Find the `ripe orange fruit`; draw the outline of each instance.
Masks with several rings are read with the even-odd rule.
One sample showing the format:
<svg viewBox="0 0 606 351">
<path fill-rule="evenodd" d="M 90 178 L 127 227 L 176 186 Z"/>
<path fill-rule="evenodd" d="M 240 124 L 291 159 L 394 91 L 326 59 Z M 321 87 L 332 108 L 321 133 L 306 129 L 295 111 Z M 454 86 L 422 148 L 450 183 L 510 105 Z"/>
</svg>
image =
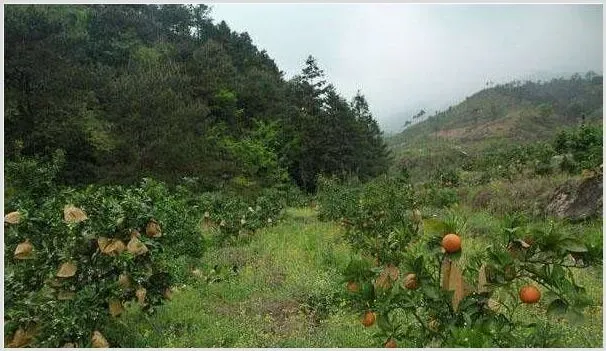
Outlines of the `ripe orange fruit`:
<svg viewBox="0 0 606 351">
<path fill-rule="evenodd" d="M 522 302 L 528 304 L 532 304 L 537 303 L 540 299 L 541 298 L 541 294 L 539 290 L 534 286 L 530 285 L 526 285 L 521 288 L 519 292 L 519 295 Z"/>
<path fill-rule="evenodd" d="M 413 290 L 417 289 L 418 285 L 418 282 L 415 274 L 411 273 L 405 277 L 404 283 L 404 287 L 407 289 Z"/>
<path fill-rule="evenodd" d="M 385 348 L 397 348 L 397 346 L 396 341 L 392 338 L 390 338 L 384 345 Z"/>
<path fill-rule="evenodd" d="M 360 289 L 359 284 L 354 281 L 349 281 L 347 284 L 347 290 L 350 292 L 355 293 L 359 291 Z"/>
<path fill-rule="evenodd" d="M 442 240 L 442 246 L 446 251 L 448 253 L 453 253 L 458 252 L 461 248 L 461 238 L 456 234 L 447 234 Z"/>
<path fill-rule="evenodd" d="M 371 311 L 367 311 L 364 315 L 362 319 L 362 323 L 365 327 L 369 327 L 373 325 L 374 324 L 376 319 L 376 315 L 375 312 Z"/>
</svg>

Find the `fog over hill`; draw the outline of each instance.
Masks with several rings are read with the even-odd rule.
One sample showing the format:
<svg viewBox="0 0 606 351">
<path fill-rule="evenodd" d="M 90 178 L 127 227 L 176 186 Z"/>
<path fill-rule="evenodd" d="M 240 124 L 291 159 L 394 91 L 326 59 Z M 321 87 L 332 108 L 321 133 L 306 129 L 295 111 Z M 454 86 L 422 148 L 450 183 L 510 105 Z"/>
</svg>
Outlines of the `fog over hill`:
<svg viewBox="0 0 606 351">
<path fill-rule="evenodd" d="M 358 89 L 367 97 L 371 110 L 382 128 L 387 132 L 399 131 L 407 119 L 423 108 L 429 113 L 455 104 L 485 87 L 486 82 L 505 83 L 514 80 L 547 79 L 576 72 L 602 72 L 603 50 L 602 4 L 548 4 L 544 5 L 510 4 L 462 4 L 450 5 L 428 4 L 213 4 L 212 16 L 217 22 L 224 20 L 236 30 L 248 32 L 256 45 L 266 50 L 288 77 L 299 74 L 306 56 L 312 54 L 335 87 L 348 98 L 353 97 Z"/>
<path fill-rule="evenodd" d="M 404 110 L 385 116 L 379 119 L 381 127 L 386 136 L 394 135 L 402 131 L 407 127 L 406 122 L 410 121 L 411 125 L 419 122 L 433 115 L 439 111 L 443 111 L 462 102 L 465 98 L 478 92 L 487 87 L 499 84 L 505 84 L 515 80 L 525 81 L 529 80 L 534 82 L 547 81 L 557 78 L 569 78 L 577 72 L 556 72 L 538 71 L 527 75 L 512 76 L 509 80 L 498 82 L 492 81 L 488 81 L 486 85 L 468 93 L 439 101 L 430 101 L 423 103 L 417 103 Z M 415 114 L 422 110 L 426 112 L 422 118 L 416 120 L 412 118 Z M 603 72 L 601 70 L 594 72 L 602 76 Z M 586 72 L 578 72 L 581 76 Z"/>
</svg>

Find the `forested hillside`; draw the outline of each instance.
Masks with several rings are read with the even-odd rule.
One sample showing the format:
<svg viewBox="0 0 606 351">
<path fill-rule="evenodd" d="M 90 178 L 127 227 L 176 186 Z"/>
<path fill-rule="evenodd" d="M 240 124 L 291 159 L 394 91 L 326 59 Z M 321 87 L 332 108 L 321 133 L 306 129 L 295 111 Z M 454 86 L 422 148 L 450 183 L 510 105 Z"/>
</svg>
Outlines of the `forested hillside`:
<svg viewBox="0 0 606 351">
<path fill-rule="evenodd" d="M 47 159 L 54 153 L 65 156 L 65 165 L 58 180 L 66 184 L 114 183 L 132 184 L 147 176 L 173 184 L 184 177 L 196 178 L 201 189 L 212 190 L 223 186 L 226 182 L 267 186 L 293 181 L 306 190 L 314 190 L 318 174 L 345 174 L 368 178 L 386 170 L 388 155 L 378 127 L 362 93 L 349 102 L 327 81 L 314 58 L 309 55 L 300 75 L 285 81 L 283 74 L 266 52 L 257 48 L 248 34 L 232 32 L 225 22 L 214 23 L 206 5 L 84 5 L 80 6 L 9 6 L 5 8 L 5 159 L 12 160 L 28 157 Z"/>
</svg>

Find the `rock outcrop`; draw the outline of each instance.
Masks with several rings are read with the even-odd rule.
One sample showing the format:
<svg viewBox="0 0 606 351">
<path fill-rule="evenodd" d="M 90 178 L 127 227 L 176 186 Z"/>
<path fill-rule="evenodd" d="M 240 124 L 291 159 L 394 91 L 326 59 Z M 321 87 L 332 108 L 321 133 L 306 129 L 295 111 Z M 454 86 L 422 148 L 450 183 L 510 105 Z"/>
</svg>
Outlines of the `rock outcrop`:
<svg viewBox="0 0 606 351">
<path fill-rule="evenodd" d="M 574 221 L 602 215 L 603 187 L 603 176 L 601 171 L 581 180 L 572 180 L 567 182 L 556 189 L 547 205 L 546 212 L 549 215 Z"/>
</svg>

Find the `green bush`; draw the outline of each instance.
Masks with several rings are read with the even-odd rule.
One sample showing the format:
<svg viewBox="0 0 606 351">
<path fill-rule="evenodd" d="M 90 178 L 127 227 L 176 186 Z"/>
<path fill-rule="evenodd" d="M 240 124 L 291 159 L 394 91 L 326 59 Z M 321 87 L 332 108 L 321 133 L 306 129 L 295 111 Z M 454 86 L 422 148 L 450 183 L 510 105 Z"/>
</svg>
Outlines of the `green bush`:
<svg viewBox="0 0 606 351">
<path fill-rule="evenodd" d="M 563 154 L 571 153 L 579 168 L 568 165 L 568 171 L 578 171 L 578 169 L 591 169 L 602 165 L 602 154 L 603 132 L 601 126 L 581 125 L 580 127 L 568 130 L 561 131 L 556 137 L 553 143 L 553 147 L 558 153 Z"/>
<path fill-rule="evenodd" d="M 5 212 L 19 212 L 8 215 L 5 236 L 5 335 L 14 347 L 24 341 L 20 336 L 24 330 L 30 346 L 45 347 L 59 347 L 69 342 L 82 347 L 91 346 L 91 334 L 96 330 L 102 333 L 110 320 L 109 306 L 123 306 L 139 299 L 135 291 L 146 291 L 143 308 L 150 313 L 161 303 L 171 286 L 189 279 L 189 270 L 202 256 L 208 244 L 203 237 L 204 228 L 212 231 L 220 244 L 278 221 L 286 204 L 285 189 L 269 188 L 247 198 L 218 193 L 195 195 L 184 185 L 173 189 L 151 179 L 144 179 L 138 187 L 110 186 L 90 186 L 81 189 L 57 188 L 52 181 L 52 172 L 41 167 L 40 174 L 49 175 L 42 179 L 39 186 L 20 192 L 25 184 L 7 182 L 15 191 L 6 203 Z M 76 223 L 70 223 L 68 217 L 63 218 L 64 207 L 71 204 L 85 213 L 86 218 Z M 138 239 L 148 251 L 137 255 L 124 247 L 132 241 L 133 231 L 140 234 Z M 68 261 L 76 266 L 75 275 L 67 278 L 56 277 L 58 268 Z M 13 253 L 29 245 L 34 248 L 27 259 Z M 125 289 L 117 282 L 122 275 L 128 276 L 132 287 Z M 105 240 L 110 240 L 118 252 L 106 252 Z M 30 169 L 36 162 L 29 162 L 24 165 L 10 165 L 16 169 Z M 154 228 L 159 228 L 161 236 L 154 235 Z"/>
<path fill-rule="evenodd" d="M 318 216 L 321 220 L 340 220 L 354 217 L 356 213 L 356 204 L 362 190 L 362 185 L 353 180 L 343 182 L 334 177 L 330 178 L 320 176 L 318 180 L 318 189 L 316 199 L 319 205 Z"/>
<path fill-rule="evenodd" d="M 19 328 L 32 334 L 31 346 L 44 347 L 60 347 L 67 342 L 83 347 L 91 345 L 91 333 L 96 330 L 102 333 L 110 318 L 109 305 L 113 302 L 120 306 L 139 299 L 145 310 L 153 311 L 155 305 L 160 304 L 168 290 L 175 282 L 169 261 L 177 256 L 202 254 L 204 244 L 188 208 L 175 198 L 168 196 L 165 186 L 146 180 L 141 186 L 135 188 L 90 186 L 82 190 L 66 189 L 57 192 L 52 196 L 32 201 L 18 195 L 6 204 L 7 211 L 18 211 L 21 217 L 18 223 L 7 225 L 5 233 L 5 335 L 12 339 Z M 58 269 L 71 266 L 76 268 L 74 276 L 58 277 Z M 29 244 L 33 249 L 26 258 L 13 254 Z M 119 279 L 123 274 L 127 277 L 130 287 L 120 286 Z M 70 211 L 81 217 L 78 221 L 71 221 L 65 211 Z M 158 225 L 162 236 L 155 237 L 150 227 Z M 110 251 L 104 239 L 113 241 L 115 251 Z M 141 293 L 145 288 L 145 298 L 137 297 L 136 290 Z M 70 210 L 65 207 L 69 205 L 74 207 Z"/>
<path fill-rule="evenodd" d="M 427 231 L 427 235 L 412 243 L 399 264 L 376 267 L 359 260 L 352 260 L 344 272 L 344 279 L 350 280 L 347 296 L 351 306 L 373 317 L 362 321 L 368 327 L 376 322 L 378 329 L 375 335 L 378 345 L 389 342 L 401 347 L 556 347 L 560 344 L 558 325 L 552 321 L 535 322 L 517 319 L 515 311 L 521 309 L 534 313 L 566 319 L 568 323 L 577 323 L 583 320 L 583 310 L 592 303 L 585 289 L 576 283 L 572 270 L 587 267 L 569 262 L 568 256 L 586 253 L 587 249 L 578 236 L 571 235 L 554 226 L 538 228 L 523 227 L 505 228 L 492 239 L 491 245 L 478 252 L 467 254 L 465 220 L 452 214 L 444 221 L 433 220 Z M 445 253 L 441 246 L 443 235 L 454 232 L 463 237 L 461 249 L 455 253 Z M 527 289 L 541 289 L 537 300 L 522 300 L 520 290 Z M 540 308 L 531 308 L 523 303 L 536 303 L 541 299 Z M 521 225 L 521 221 L 512 219 L 509 223 Z"/>
<path fill-rule="evenodd" d="M 438 208 L 443 208 L 448 207 L 459 202 L 459 197 L 456 189 L 450 188 L 444 188 L 431 184 L 426 185 L 422 195 L 421 196 L 423 205 Z"/>
<path fill-rule="evenodd" d="M 203 240 L 199 224 L 201 210 L 192 201 L 193 195 L 184 188 L 177 189 L 175 195 L 163 184 L 146 178 L 139 187 L 107 186 L 90 186 L 79 189 L 57 187 L 55 181 L 61 170 L 64 158 L 62 152 L 57 152 L 50 161 L 24 158 L 7 164 L 5 212 L 9 213 L 5 219 L 5 340 L 12 346 L 60 347 L 68 342 L 81 347 L 90 346 L 93 331 L 103 332 L 110 318 L 109 303 L 116 309 L 141 298 L 142 307 L 150 313 L 161 302 L 171 286 L 186 279 L 184 266 L 193 260 L 201 257 L 207 244 Z M 73 276 L 57 277 L 60 267 L 76 268 Z M 128 277 L 129 287 L 119 285 L 119 277 Z M 154 235 L 154 228 L 161 232 L 160 236 Z M 140 294 L 145 290 L 145 298 Z M 137 289 L 141 296 L 136 296 Z"/>
<path fill-rule="evenodd" d="M 15 161 L 6 160 L 5 167 L 5 201 L 9 200 L 15 195 L 35 201 L 49 195 L 56 190 L 56 179 L 62 170 L 65 163 L 65 153 L 61 150 L 57 150 L 48 161 L 43 160 L 38 158 L 20 157 Z"/>
<path fill-rule="evenodd" d="M 413 220 L 413 210 L 417 204 L 412 186 L 402 177 L 397 178 L 384 176 L 374 179 L 364 184 L 352 184 L 340 183 L 334 179 L 321 179 L 318 195 L 320 219 L 329 220 L 340 220 L 346 231 L 346 237 L 356 251 L 369 255 L 381 262 L 398 262 L 401 254 L 410 240 L 418 234 L 418 223 Z"/>
<path fill-rule="evenodd" d="M 271 225 L 280 219 L 284 208 L 287 204 L 284 191 L 274 188 L 268 188 L 261 191 L 256 198 L 246 198 L 220 193 L 207 193 L 202 195 L 198 198 L 199 208 L 203 214 L 202 226 L 213 235 L 216 244 L 222 245 L 241 237 L 250 235 L 260 228 Z"/>
<path fill-rule="evenodd" d="M 449 187 L 455 187 L 459 186 L 460 182 L 460 177 L 458 172 L 454 169 L 451 169 L 447 170 L 439 171 L 438 170 L 436 179 L 442 186 Z"/>
</svg>

